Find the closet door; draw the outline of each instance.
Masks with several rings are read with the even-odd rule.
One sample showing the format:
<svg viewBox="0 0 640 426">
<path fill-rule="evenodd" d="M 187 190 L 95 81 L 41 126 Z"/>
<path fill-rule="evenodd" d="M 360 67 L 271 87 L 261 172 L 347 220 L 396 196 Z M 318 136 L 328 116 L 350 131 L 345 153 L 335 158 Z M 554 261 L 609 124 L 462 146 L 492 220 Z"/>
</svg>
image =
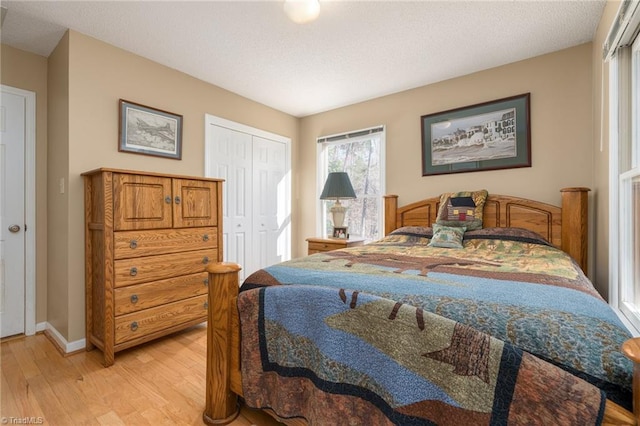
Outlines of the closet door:
<svg viewBox="0 0 640 426">
<path fill-rule="evenodd" d="M 224 218 L 223 255 L 225 261 L 235 262 L 241 265 L 240 280 L 261 268 L 290 259 L 291 247 L 291 223 L 290 140 L 286 138 L 226 120 L 207 116 L 207 126 L 205 146 L 205 176 L 225 179 L 223 186 L 223 212 Z"/>
<path fill-rule="evenodd" d="M 253 256 L 255 260 L 257 269 L 278 263 L 286 259 L 286 241 L 290 240 L 288 233 L 289 227 L 287 226 L 290 219 L 286 203 L 286 147 L 284 143 L 253 136 L 253 228 Z"/>
<path fill-rule="evenodd" d="M 207 157 L 209 176 L 225 179 L 223 186 L 223 252 L 224 260 L 239 263 L 243 268 L 240 273 L 240 280 L 244 280 L 247 272 L 255 270 L 252 257 L 247 253 L 251 246 L 251 211 L 252 201 L 251 197 L 252 189 L 252 135 L 218 126 L 211 126 L 211 136 L 208 145 L 208 153 Z"/>
</svg>

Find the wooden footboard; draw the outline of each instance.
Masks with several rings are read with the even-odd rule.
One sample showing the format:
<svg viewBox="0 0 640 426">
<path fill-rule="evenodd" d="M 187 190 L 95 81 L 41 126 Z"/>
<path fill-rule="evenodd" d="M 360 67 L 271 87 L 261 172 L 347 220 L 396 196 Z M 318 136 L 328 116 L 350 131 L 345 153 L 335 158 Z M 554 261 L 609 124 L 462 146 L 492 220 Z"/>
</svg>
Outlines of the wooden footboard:
<svg viewBox="0 0 640 426">
<path fill-rule="evenodd" d="M 207 341 L 206 386 L 206 403 L 202 421 L 207 424 L 226 424 L 234 420 L 239 413 L 238 396 L 241 391 L 241 387 L 239 364 L 239 353 L 240 347 L 238 314 L 236 304 L 239 286 L 239 279 L 238 272 L 242 269 L 238 264 L 221 262 L 209 265 L 206 270 L 209 274 Z M 235 383 L 232 390 L 232 384 L 237 380 L 240 384 Z M 231 365 L 234 358 L 236 365 Z"/>
<path fill-rule="evenodd" d="M 209 279 L 207 343 L 206 404 L 202 420 L 207 424 L 227 424 L 234 420 L 239 412 L 238 396 L 242 396 L 242 381 L 240 367 L 240 331 L 237 304 L 240 265 L 231 263 L 217 263 L 208 266 Z M 569 253 L 586 270 L 587 188 L 569 188 L 562 190 L 563 209 L 545 204 L 513 197 L 497 196 L 490 197 L 491 202 L 485 214 L 491 215 L 487 222 L 493 226 L 517 226 L 548 232 L 548 241 Z M 635 414 L 610 401 L 605 405 L 604 425 L 635 425 L 640 423 L 640 337 L 628 341 L 623 345 L 622 352 L 634 362 L 634 372 L 633 389 Z M 397 196 L 387 196 L 385 200 L 385 213 L 393 218 L 385 223 L 385 235 L 400 226 L 414 225 L 427 226 L 433 223 L 439 199 L 433 198 L 401 208 L 397 208 Z"/>
</svg>

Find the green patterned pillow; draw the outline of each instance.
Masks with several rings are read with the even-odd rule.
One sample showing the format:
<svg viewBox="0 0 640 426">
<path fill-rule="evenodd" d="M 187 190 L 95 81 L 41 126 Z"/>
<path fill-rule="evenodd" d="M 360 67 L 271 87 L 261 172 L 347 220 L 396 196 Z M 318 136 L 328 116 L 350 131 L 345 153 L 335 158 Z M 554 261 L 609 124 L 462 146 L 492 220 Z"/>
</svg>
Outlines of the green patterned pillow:
<svg viewBox="0 0 640 426">
<path fill-rule="evenodd" d="M 433 226 L 433 236 L 428 245 L 432 247 L 449 248 L 463 248 L 462 242 L 464 233 L 466 231 L 466 227 L 452 227 L 435 224 Z"/>
<path fill-rule="evenodd" d="M 481 190 L 477 191 L 463 191 L 455 193 L 446 193 L 441 195 L 440 205 L 435 223 L 446 226 L 464 226 L 468 231 L 482 229 L 483 211 L 484 205 L 488 196 L 488 190 Z"/>
</svg>

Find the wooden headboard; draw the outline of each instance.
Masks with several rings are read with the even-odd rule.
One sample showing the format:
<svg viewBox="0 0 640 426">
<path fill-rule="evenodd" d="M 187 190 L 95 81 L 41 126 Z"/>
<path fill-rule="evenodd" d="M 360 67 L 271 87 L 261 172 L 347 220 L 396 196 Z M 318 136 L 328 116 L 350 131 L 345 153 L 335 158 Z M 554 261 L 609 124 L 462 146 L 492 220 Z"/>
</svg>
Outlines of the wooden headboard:
<svg viewBox="0 0 640 426">
<path fill-rule="evenodd" d="M 561 207 L 519 197 L 489 194 L 483 212 L 483 227 L 520 227 L 536 232 L 553 245 L 571 255 L 585 272 L 587 271 L 588 229 L 588 196 L 589 188 L 577 187 L 561 189 L 562 201 Z M 430 226 L 435 222 L 440 202 L 440 196 L 430 198 L 398 208 L 398 195 L 385 195 L 385 235 L 402 226 Z"/>
</svg>

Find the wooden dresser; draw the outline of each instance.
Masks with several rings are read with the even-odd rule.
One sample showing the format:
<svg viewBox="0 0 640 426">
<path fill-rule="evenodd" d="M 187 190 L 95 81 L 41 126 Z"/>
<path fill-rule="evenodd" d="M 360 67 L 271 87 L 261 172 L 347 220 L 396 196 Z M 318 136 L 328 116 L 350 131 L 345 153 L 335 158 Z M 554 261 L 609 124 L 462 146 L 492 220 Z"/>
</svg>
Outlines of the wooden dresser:
<svg viewBox="0 0 640 426">
<path fill-rule="evenodd" d="M 97 346 L 104 354 L 104 366 L 114 364 L 114 353 L 205 321 L 207 317 L 208 274 L 204 271 L 208 263 L 222 261 L 222 215 L 221 210 L 222 180 L 103 168 L 84 173 L 85 193 L 85 264 L 86 307 L 86 346 L 88 351 Z"/>
</svg>

